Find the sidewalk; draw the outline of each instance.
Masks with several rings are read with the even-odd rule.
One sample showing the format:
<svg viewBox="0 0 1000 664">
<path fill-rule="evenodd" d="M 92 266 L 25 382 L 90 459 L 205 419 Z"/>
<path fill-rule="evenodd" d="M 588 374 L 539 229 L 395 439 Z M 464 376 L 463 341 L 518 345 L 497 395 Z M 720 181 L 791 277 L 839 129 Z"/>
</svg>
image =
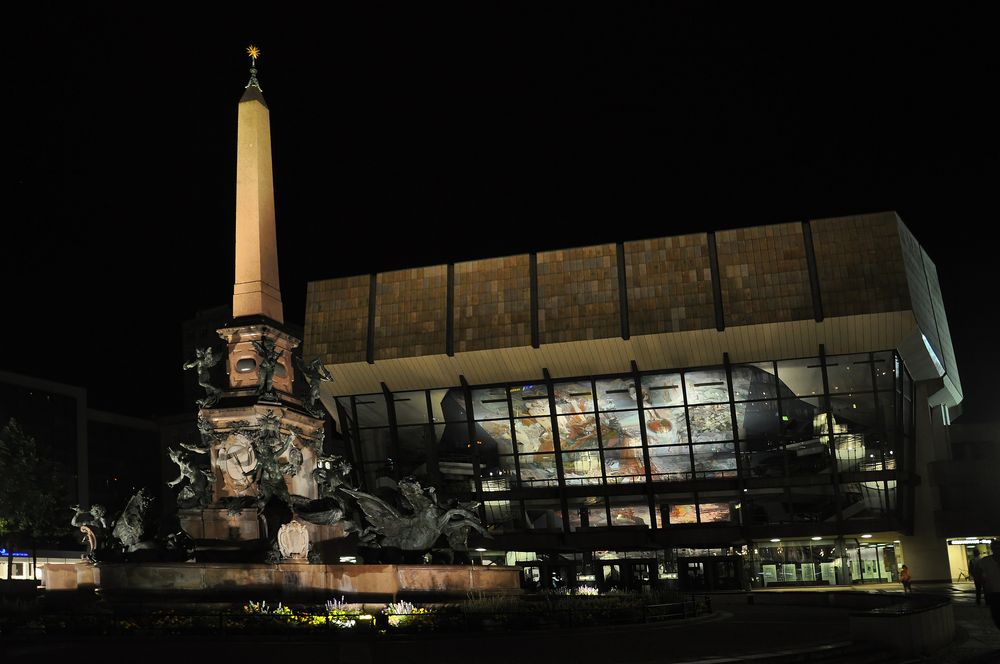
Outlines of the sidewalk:
<svg viewBox="0 0 1000 664">
<path fill-rule="evenodd" d="M 974 585 L 969 582 L 951 582 L 947 583 L 936 583 L 914 584 L 914 592 L 918 593 L 945 596 L 951 599 L 955 618 L 956 630 L 956 640 L 933 660 L 941 664 L 975 664 L 1000 663 L 1000 631 L 993 623 L 989 608 L 984 604 L 976 605 Z M 819 588 L 778 588 L 754 590 L 755 593 L 803 592 L 820 590 L 831 592 L 865 592 L 903 595 L 901 587 L 898 583 L 868 584 L 849 586 L 834 586 Z"/>
</svg>

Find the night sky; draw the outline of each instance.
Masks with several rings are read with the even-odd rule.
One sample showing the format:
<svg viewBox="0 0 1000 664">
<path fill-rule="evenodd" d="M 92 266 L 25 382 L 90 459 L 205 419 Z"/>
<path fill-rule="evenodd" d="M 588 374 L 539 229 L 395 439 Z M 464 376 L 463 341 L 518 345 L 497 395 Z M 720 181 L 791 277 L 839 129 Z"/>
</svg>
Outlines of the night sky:
<svg viewBox="0 0 1000 664">
<path fill-rule="evenodd" d="M 481 6 L 429 11 L 428 3 L 409 3 L 402 8 L 365 2 L 319 14 L 304 5 L 280 15 L 244 4 L 207 14 L 171 4 L 164 14 L 74 5 L 4 17 L 5 201 L 0 257 L 4 309 L 0 369 L 86 386 L 92 406 L 140 416 L 173 414 L 194 407 L 184 402 L 180 326 L 198 310 L 232 302 L 236 109 L 248 77 L 247 44 L 260 46 L 259 77 L 271 114 L 281 279 L 286 321 L 303 323 L 306 281 L 506 254 L 895 209 L 938 266 L 965 394 L 965 419 L 994 420 L 995 244 L 987 239 L 996 218 L 1000 62 L 991 15 L 842 13 L 769 16 L 609 3 L 602 9 L 502 10 Z"/>
</svg>

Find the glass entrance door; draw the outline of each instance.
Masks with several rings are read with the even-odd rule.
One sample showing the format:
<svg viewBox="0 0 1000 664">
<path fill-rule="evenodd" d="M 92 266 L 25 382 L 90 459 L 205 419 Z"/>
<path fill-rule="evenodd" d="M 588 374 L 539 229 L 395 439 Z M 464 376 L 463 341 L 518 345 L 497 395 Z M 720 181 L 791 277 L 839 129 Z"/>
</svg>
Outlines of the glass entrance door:
<svg viewBox="0 0 1000 664">
<path fill-rule="evenodd" d="M 714 557 L 678 558 L 678 583 L 681 590 L 689 592 L 695 592 L 721 590 L 737 590 L 743 588 L 743 563 L 739 556 L 712 556 Z"/>
<path fill-rule="evenodd" d="M 620 590 L 624 589 L 624 580 L 622 572 L 622 561 L 602 561 L 600 568 L 600 578 L 599 583 L 601 592 L 606 592 L 612 589 Z"/>
</svg>

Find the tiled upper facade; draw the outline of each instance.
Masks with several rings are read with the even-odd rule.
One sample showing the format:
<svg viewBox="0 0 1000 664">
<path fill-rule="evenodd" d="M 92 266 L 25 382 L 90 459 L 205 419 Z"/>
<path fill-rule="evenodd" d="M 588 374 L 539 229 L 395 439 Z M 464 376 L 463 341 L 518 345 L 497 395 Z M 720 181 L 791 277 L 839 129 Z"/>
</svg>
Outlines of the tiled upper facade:
<svg viewBox="0 0 1000 664">
<path fill-rule="evenodd" d="M 877 341 L 894 344 L 905 336 L 927 345 L 957 385 L 957 374 L 935 267 L 894 212 L 888 212 L 591 246 L 311 282 L 307 294 L 305 353 L 342 368 L 345 390 L 378 380 L 420 387 L 423 380 L 451 385 L 460 372 L 481 379 L 507 380 L 528 370 L 535 360 L 564 376 L 588 372 L 598 362 L 617 367 L 631 359 L 661 357 L 660 362 L 687 364 L 728 351 L 734 362 L 815 352 L 801 343 L 807 338 L 828 339 L 828 352 L 852 352 Z M 915 321 L 918 330 L 914 338 L 905 321 Z M 535 347 L 550 352 L 528 356 Z"/>
<path fill-rule="evenodd" d="M 713 328 L 715 324 L 711 267 L 707 234 L 688 235 L 624 242 L 625 270 L 628 297 L 630 332 L 637 335 Z"/>
<path fill-rule="evenodd" d="M 454 298 L 455 350 L 459 352 L 531 345 L 530 261 L 528 255 L 521 255 L 457 263 L 454 269 Z"/>
<path fill-rule="evenodd" d="M 813 221 L 811 226 L 824 315 L 839 316 L 909 309 L 911 305 L 900 235 L 900 222 L 894 213 L 882 214 L 870 214 Z"/>
<path fill-rule="evenodd" d="M 401 357 L 441 354 L 446 351 L 447 305 L 447 266 L 431 266 L 422 268 L 414 268 L 379 274 L 376 289 L 376 302 L 374 326 L 375 359 L 389 359 Z"/>
<path fill-rule="evenodd" d="M 781 224 L 716 232 L 716 240 L 725 325 L 744 325 L 806 319 L 813 318 L 814 312 L 803 230 L 800 223 Z"/>
<path fill-rule="evenodd" d="M 612 337 L 621 334 L 616 251 L 615 245 L 596 246 L 544 252 L 537 255 L 538 289 L 538 321 L 541 344 Z"/>
<path fill-rule="evenodd" d="M 309 283 L 307 287 L 306 324 L 305 337 L 310 340 L 310 357 L 318 355 L 328 358 L 336 358 L 340 362 L 366 361 L 370 282 L 368 274 Z"/>
</svg>

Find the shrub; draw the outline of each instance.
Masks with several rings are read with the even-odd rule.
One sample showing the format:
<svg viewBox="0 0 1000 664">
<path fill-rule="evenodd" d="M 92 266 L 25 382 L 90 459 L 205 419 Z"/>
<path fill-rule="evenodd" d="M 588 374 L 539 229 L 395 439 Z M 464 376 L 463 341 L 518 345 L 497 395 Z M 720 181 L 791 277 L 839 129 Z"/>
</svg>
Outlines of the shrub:
<svg viewBox="0 0 1000 664">
<path fill-rule="evenodd" d="M 391 627 L 402 627 L 420 625 L 425 625 L 429 623 L 427 619 L 431 613 L 429 609 L 421 607 L 417 607 L 411 603 L 404 600 L 394 603 L 389 603 L 383 611 L 384 614 L 388 616 L 388 622 Z"/>
</svg>

